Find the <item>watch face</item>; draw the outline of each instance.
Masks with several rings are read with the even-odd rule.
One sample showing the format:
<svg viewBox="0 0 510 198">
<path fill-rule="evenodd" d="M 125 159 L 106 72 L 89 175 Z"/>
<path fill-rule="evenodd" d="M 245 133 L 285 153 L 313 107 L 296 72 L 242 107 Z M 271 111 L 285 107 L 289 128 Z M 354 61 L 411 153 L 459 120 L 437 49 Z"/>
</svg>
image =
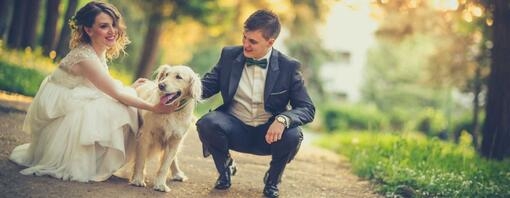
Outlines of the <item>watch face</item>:
<svg viewBox="0 0 510 198">
<path fill-rule="evenodd" d="M 285 119 L 282 117 L 278 117 L 276 118 L 278 122 L 285 123 Z"/>
</svg>

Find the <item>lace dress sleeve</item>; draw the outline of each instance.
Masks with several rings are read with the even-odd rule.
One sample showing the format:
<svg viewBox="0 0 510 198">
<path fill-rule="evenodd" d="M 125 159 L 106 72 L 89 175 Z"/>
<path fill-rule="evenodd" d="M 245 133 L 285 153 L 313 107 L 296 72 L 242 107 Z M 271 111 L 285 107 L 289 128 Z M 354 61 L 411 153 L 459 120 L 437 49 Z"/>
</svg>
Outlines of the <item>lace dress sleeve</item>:
<svg viewBox="0 0 510 198">
<path fill-rule="evenodd" d="M 71 71 L 71 67 L 82 61 L 87 60 L 96 60 L 98 56 L 94 54 L 96 53 L 89 47 L 85 45 L 80 45 L 73 49 L 64 57 L 59 65 L 59 68 L 63 69 L 64 71 L 69 72 Z"/>
</svg>

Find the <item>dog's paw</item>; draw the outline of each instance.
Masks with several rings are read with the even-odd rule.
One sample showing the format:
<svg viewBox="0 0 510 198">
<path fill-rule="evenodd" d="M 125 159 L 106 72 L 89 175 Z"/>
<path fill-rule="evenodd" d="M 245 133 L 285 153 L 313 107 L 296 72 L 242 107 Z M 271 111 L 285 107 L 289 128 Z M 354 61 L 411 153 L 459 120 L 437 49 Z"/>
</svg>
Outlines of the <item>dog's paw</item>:
<svg viewBox="0 0 510 198">
<path fill-rule="evenodd" d="M 139 187 L 146 187 L 146 183 L 142 180 L 144 179 L 141 180 L 139 179 L 135 179 L 129 183 L 131 184 L 131 185 Z"/>
<path fill-rule="evenodd" d="M 165 184 L 155 184 L 154 186 L 154 190 L 162 192 L 170 192 L 170 188 Z"/>
<path fill-rule="evenodd" d="M 176 181 L 183 182 L 188 180 L 188 178 L 183 172 L 179 172 L 175 174 L 174 174 L 171 179 L 172 181 Z"/>
</svg>

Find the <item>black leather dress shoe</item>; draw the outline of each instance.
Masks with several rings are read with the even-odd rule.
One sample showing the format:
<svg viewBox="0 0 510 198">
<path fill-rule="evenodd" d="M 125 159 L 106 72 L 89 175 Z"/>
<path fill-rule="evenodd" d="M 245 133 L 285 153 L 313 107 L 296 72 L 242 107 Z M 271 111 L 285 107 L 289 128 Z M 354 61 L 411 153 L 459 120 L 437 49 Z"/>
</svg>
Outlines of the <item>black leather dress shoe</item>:
<svg viewBox="0 0 510 198">
<path fill-rule="evenodd" d="M 279 177 L 276 179 L 274 178 L 270 179 L 269 173 L 269 169 L 265 174 L 263 181 L 265 185 L 264 190 L 263 188 L 263 193 L 265 197 L 274 198 L 279 197 L 279 193 L 278 186 L 277 186 L 281 181 L 281 177 Z"/>
<path fill-rule="evenodd" d="M 221 173 L 216 182 L 214 187 L 215 189 L 224 190 L 230 188 L 231 184 L 231 176 L 235 175 L 237 171 L 234 160 L 230 158 L 227 167 L 223 173 Z"/>
<path fill-rule="evenodd" d="M 231 184 L 230 174 L 221 174 L 220 175 L 216 182 L 214 187 L 215 189 L 224 190 L 230 188 Z"/>
<path fill-rule="evenodd" d="M 277 184 L 271 182 L 267 182 L 263 190 L 264 197 L 265 196 L 269 198 L 274 198 L 279 197 L 279 191 L 277 185 Z"/>
</svg>

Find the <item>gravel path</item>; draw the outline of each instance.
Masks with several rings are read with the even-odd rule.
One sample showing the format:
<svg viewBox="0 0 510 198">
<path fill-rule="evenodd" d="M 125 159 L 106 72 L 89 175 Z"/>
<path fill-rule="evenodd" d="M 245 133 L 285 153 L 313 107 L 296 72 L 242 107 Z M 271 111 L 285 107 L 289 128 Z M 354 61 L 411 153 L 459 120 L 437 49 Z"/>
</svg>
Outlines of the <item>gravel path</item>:
<svg viewBox="0 0 510 198">
<path fill-rule="evenodd" d="M 21 127 L 27 106 L 31 99 L 27 97 L 10 95 L 0 92 L 0 197 L 154 197 L 262 197 L 263 182 L 262 181 L 263 175 L 268 167 L 269 157 L 259 156 L 237 153 L 232 154 L 237 163 L 238 171 L 236 175 L 232 177 L 232 187 L 226 191 L 213 190 L 213 184 L 217 177 L 211 157 L 205 159 L 201 155 L 201 146 L 196 132 L 191 132 L 185 140 L 184 145 L 179 155 L 181 167 L 189 178 L 185 183 L 168 181 L 168 185 L 172 189 L 170 193 L 155 192 L 149 179 L 148 188 L 133 187 L 129 185 L 127 180 L 113 177 L 104 182 L 96 182 L 84 183 L 64 181 L 48 177 L 25 176 L 18 173 L 23 167 L 19 166 L 8 160 L 8 156 L 15 146 L 30 141 L 30 136 L 21 131 Z M 301 149 L 294 161 L 288 165 L 280 186 L 280 197 L 308 197 L 312 198 L 323 197 L 380 197 L 373 190 L 369 182 L 361 180 L 350 172 L 350 164 L 344 159 L 329 151 L 305 144 Z M 155 174 L 148 171 L 149 178 Z"/>
</svg>

